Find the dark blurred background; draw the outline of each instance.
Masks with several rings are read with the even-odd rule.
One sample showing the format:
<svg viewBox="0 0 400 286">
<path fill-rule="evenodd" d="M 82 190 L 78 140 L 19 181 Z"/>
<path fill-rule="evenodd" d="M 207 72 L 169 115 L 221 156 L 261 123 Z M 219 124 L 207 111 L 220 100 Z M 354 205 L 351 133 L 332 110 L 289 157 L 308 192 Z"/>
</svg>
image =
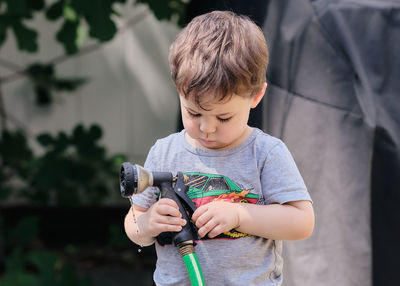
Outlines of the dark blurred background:
<svg viewBox="0 0 400 286">
<path fill-rule="evenodd" d="M 142 164 L 149 149 L 155 140 L 181 128 L 176 92 L 170 79 L 167 59 L 169 46 L 181 28 L 195 16 L 214 10 L 229 10 L 250 16 L 263 30 L 269 46 L 270 62 L 267 74 L 268 89 L 262 104 L 251 113 L 250 124 L 282 139 L 290 149 L 311 193 L 316 213 L 316 227 L 311 239 L 285 243 L 284 286 L 322 285 L 375 286 L 398 285 L 396 258 L 400 255 L 398 242 L 400 174 L 399 148 L 400 140 L 399 94 L 400 90 L 400 59 L 397 52 L 400 41 L 400 3 L 396 1 L 327 0 L 209 1 L 105 0 L 94 3 L 87 0 L 55 1 L 33 0 L 2 0 L 0 7 L 0 285 L 151 285 L 155 259 L 153 246 L 140 250 L 125 237 L 122 221 L 130 204 L 119 196 L 118 175 L 120 163 L 127 160 Z"/>
</svg>

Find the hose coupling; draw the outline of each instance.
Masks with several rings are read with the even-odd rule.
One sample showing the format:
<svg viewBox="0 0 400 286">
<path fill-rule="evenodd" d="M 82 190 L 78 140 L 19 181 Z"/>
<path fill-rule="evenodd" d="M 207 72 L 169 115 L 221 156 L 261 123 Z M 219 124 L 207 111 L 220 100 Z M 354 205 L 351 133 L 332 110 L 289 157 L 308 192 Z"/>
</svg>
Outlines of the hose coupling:
<svg viewBox="0 0 400 286">
<path fill-rule="evenodd" d="M 191 240 L 187 241 L 185 241 L 179 244 L 178 245 L 180 252 L 182 256 L 182 257 L 189 254 L 194 253 L 194 250 L 193 241 Z"/>
</svg>

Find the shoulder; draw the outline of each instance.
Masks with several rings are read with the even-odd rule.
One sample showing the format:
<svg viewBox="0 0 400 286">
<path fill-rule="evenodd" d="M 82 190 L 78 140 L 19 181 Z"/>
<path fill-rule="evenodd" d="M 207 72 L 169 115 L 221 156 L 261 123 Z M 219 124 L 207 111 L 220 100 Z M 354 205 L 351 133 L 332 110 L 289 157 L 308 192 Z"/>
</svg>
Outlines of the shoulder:
<svg viewBox="0 0 400 286">
<path fill-rule="evenodd" d="M 282 152 L 286 152 L 287 148 L 284 142 L 280 139 L 266 133 L 259 129 L 254 129 L 255 137 L 253 144 L 255 149 L 259 154 L 263 154 L 266 156 L 270 154 Z"/>
<path fill-rule="evenodd" d="M 173 133 L 163 138 L 157 139 L 154 145 L 151 147 L 150 152 L 160 151 L 164 150 L 168 150 L 171 146 L 175 145 L 175 146 L 181 143 L 181 140 L 183 136 L 183 133 L 181 132 L 176 132 L 178 133 Z"/>
<path fill-rule="evenodd" d="M 181 142 L 185 139 L 183 139 L 183 132 L 176 132 L 178 133 L 173 133 L 163 138 L 158 139 L 150 149 L 150 150 L 147 156 L 147 160 L 152 160 L 152 158 L 156 158 L 157 159 L 161 158 L 165 158 L 167 154 L 170 154 L 178 151 L 183 143 Z"/>
<path fill-rule="evenodd" d="M 150 149 L 146 159 L 145 166 L 154 171 L 158 171 L 162 164 L 166 164 L 166 160 L 167 161 L 172 158 L 177 153 L 181 150 L 181 148 L 183 135 L 183 132 L 174 133 L 162 138 L 158 139 L 155 143 Z"/>
</svg>

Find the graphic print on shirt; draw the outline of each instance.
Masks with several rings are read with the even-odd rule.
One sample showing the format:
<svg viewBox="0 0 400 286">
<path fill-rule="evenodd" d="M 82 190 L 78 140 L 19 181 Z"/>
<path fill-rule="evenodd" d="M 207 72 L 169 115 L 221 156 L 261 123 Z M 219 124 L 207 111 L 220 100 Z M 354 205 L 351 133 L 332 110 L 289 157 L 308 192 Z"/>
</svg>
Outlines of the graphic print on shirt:
<svg viewBox="0 0 400 286">
<path fill-rule="evenodd" d="M 186 192 L 187 196 L 191 199 L 197 208 L 212 201 L 223 201 L 235 203 L 251 203 L 255 204 L 259 201 L 259 196 L 250 192 L 251 189 L 245 189 L 241 188 L 234 182 L 226 176 L 213 174 L 199 173 L 184 173 L 184 182 L 187 187 Z M 215 238 L 236 239 L 242 237 L 249 236 L 248 234 L 242 233 L 232 229 L 232 230 L 219 235 Z M 206 237 L 202 239 L 210 239 Z"/>
</svg>

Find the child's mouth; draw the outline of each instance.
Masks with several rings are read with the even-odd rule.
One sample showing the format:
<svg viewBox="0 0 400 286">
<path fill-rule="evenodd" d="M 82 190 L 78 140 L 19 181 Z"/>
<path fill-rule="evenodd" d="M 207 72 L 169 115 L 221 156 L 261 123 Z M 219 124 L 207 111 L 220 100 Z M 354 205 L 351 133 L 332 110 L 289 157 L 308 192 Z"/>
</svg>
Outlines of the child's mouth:
<svg viewBox="0 0 400 286">
<path fill-rule="evenodd" d="M 217 141 L 205 139 L 200 139 L 201 141 L 202 142 L 207 145 L 213 144 Z"/>
</svg>

